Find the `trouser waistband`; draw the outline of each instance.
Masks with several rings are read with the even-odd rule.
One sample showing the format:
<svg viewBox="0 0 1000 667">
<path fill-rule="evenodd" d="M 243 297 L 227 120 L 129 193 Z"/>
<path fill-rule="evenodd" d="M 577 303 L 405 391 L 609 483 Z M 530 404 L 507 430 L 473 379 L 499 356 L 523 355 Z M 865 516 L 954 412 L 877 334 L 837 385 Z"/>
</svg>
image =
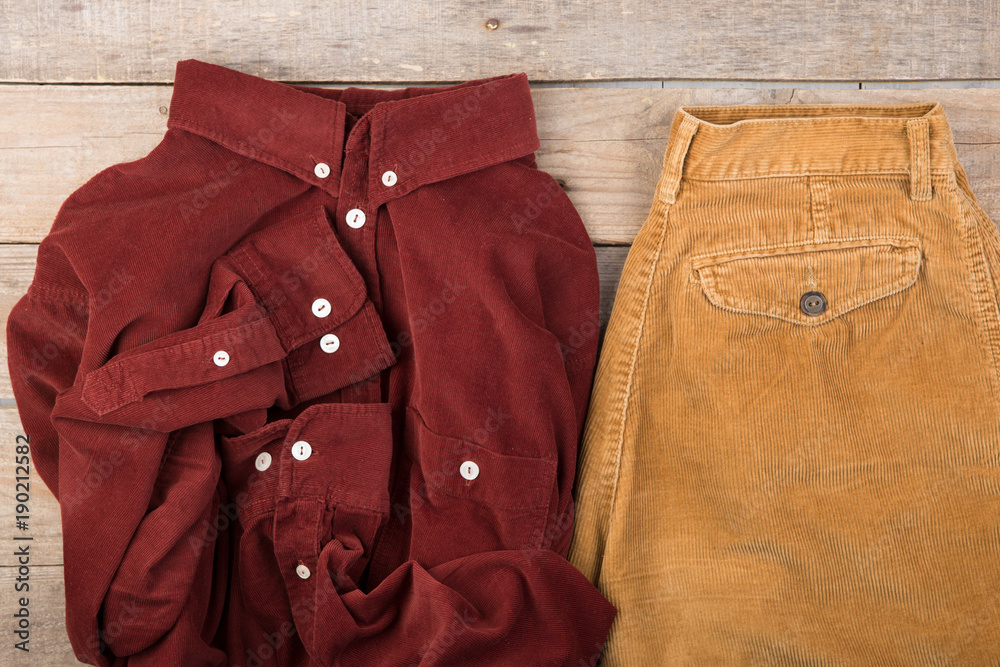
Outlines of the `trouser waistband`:
<svg viewBox="0 0 1000 667">
<path fill-rule="evenodd" d="M 935 103 L 900 105 L 758 105 L 719 107 L 688 107 L 680 109 L 674 119 L 656 197 L 665 203 L 673 203 L 682 179 L 725 180 L 807 175 L 906 174 L 910 177 L 911 197 L 916 200 L 931 199 L 933 174 L 953 174 L 957 160 L 949 124 L 941 106 Z"/>
</svg>

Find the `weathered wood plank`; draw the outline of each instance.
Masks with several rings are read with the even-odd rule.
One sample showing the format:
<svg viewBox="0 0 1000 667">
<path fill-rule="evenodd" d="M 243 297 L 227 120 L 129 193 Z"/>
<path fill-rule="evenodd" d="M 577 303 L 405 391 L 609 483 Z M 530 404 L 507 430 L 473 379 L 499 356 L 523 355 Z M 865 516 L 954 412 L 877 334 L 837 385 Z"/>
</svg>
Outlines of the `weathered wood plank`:
<svg viewBox="0 0 1000 667">
<path fill-rule="evenodd" d="M 27 653 L 13 647 L 17 639 L 8 631 L 4 633 L 6 641 L 0 647 L 0 664 L 11 667 L 45 666 L 50 667 L 83 665 L 75 659 L 65 628 L 65 595 L 63 566 L 38 566 L 33 562 L 28 581 L 30 591 L 15 591 L 15 585 L 20 574 L 15 567 L 0 567 L 0 604 L 9 628 L 13 626 L 15 620 L 10 616 L 20 608 L 19 599 L 27 596 L 30 627 L 30 639 Z"/>
<path fill-rule="evenodd" d="M 564 181 L 595 243 L 630 243 L 648 212 L 672 116 L 681 105 L 804 103 L 889 103 L 940 99 L 950 116 L 961 157 L 985 209 L 1000 220 L 1000 89 L 880 90 L 641 89 L 548 88 L 533 91 L 542 146 L 538 153 L 539 165 Z M 15 86 L 0 86 L 0 238 L 0 242 L 37 242 L 48 232 L 59 206 L 69 194 L 104 167 L 146 155 L 163 135 L 171 88 L 163 86 Z"/>
<path fill-rule="evenodd" d="M 107 0 L 83 2 L 31 1 L 4 4 L 0 23 L 0 80 L 24 82 L 165 82 L 171 80 L 177 58 L 195 57 L 285 81 L 456 81 L 512 71 L 526 71 L 535 80 L 697 79 L 844 80 L 983 79 L 1000 77 L 1000 11 L 995 0 L 842 0 L 838 2 L 685 0 L 662 3 L 636 2 L 493 3 L 432 0 L 421 2 L 286 2 L 282 0 L 239 0 L 223 3 L 160 2 L 124 3 Z M 498 20 L 495 30 L 487 26 L 490 18 Z"/>
<path fill-rule="evenodd" d="M 160 141 L 166 128 L 166 113 L 172 87 L 2 86 L 0 92 L 0 241 L 36 241 L 48 231 L 59 207 L 69 194 L 102 169 L 117 163 L 133 160 L 145 155 Z"/>
</svg>

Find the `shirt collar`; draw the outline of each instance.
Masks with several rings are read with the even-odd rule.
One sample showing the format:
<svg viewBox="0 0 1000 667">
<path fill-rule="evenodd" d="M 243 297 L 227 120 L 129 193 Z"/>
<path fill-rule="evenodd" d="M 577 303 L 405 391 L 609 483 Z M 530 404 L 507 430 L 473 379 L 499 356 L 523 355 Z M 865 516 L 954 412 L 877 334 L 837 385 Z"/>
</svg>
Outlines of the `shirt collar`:
<svg viewBox="0 0 1000 667">
<path fill-rule="evenodd" d="M 420 187 L 534 153 L 539 146 L 527 76 L 522 73 L 482 79 L 447 87 L 411 87 L 398 89 L 322 88 L 284 84 L 192 59 L 178 61 L 167 126 L 198 134 L 242 155 L 279 168 L 338 197 L 345 140 L 345 121 L 348 110 L 355 114 L 366 112 L 347 138 L 349 149 L 370 141 L 368 184 L 370 203 L 375 207 Z M 322 179 L 314 170 L 319 163 L 329 166 L 330 175 Z M 397 179 L 392 186 L 383 184 L 383 173 L 393 171 Z"/>
</svg>

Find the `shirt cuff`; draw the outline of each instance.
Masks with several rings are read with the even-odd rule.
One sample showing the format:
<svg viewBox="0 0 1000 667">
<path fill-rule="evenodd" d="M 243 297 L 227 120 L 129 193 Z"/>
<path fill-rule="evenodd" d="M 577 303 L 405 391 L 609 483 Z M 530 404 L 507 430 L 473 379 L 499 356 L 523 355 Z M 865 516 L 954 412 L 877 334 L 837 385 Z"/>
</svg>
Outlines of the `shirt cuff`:
<svg viewBox="0 0 1000 667">
<path fill-rule="evenodd" d="M 286 378 L 291 405 L 330 393 L 370 377 L 392 365 L 395 360 L 380 318 L 370 299 L 363 279 L 336 238 L 325 209 L 321 206 L 249 235 L 228 256 L 268 314 L 282 346 L 287 352 Z"/>
<path fill-rule="evenodd" d="M 345 322 L 319 338 L 289 353 L 287 367 L 293 403 L 299 403 L 328 394 L 371 377 L 393 364 L 395 359 L 378 315 L 372 303 L 368 300 L 358 312 Z"/>
<path fill-rule="evenodd" d="M 363 280 L 334 234 L 324 208 L 318 207 L 251 234 L 229 252 L 228 256 L 267 312 L 286 351 L 290 351 L 325 334 L 344 323 L 360 310 L 367 300 L 367 290 Z"/>
<path fill-rule="evenodd" d="M 146 397 L 168 391 L 176 406 L 183 406 L 188 417 L 221 418 L 254 408 L 276 406 L 286 409 L 369 378 L 393 364 L 395 360 L 379 316 L 367 293 L 365 283 L 337 240 L 322 206 L 248 235 L 213 267 L 208 304 L 198 326 L 169 333 L 143 346 L 124 352 L 86 375 L 79 397 L 100 420 L 117 423 L 141 418 L 154 408 L 145 404 Z M 220 314 L 227 307 L 236 309 Z"/>
</svg>

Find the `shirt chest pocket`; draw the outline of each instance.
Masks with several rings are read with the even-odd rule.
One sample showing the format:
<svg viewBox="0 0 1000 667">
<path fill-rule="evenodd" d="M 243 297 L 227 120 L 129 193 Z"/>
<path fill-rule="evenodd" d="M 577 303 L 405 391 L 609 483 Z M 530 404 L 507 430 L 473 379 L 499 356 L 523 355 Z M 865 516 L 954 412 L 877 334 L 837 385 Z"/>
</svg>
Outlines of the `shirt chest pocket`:
<svg viewBox="0 0 1000 667">
<path fill-rule="evenodd" d="M 453 559 L 487 551 L 540 548 L 550 505 L 556 493 L 556 461 L 534 457 L 505 455 L 466 440 L 445 436 L 432 430 L 414 408 L 408 408 L 406 418 L 407 437 L 415 453 L 410 474 L 411 557 L 427 567 Z"/>
<path fill-rule="evenodd" d="M 916 282 L 921 266 L 922 252 L 917 238 L 883 238 L 852 239 L 752 249 L 693 257 L 691 266 L 704 295 L 711 304 L 727 311 L 771 317 L 804 326 L 818 326 L 860 307 L 909 288 Z"/>
</svg>

